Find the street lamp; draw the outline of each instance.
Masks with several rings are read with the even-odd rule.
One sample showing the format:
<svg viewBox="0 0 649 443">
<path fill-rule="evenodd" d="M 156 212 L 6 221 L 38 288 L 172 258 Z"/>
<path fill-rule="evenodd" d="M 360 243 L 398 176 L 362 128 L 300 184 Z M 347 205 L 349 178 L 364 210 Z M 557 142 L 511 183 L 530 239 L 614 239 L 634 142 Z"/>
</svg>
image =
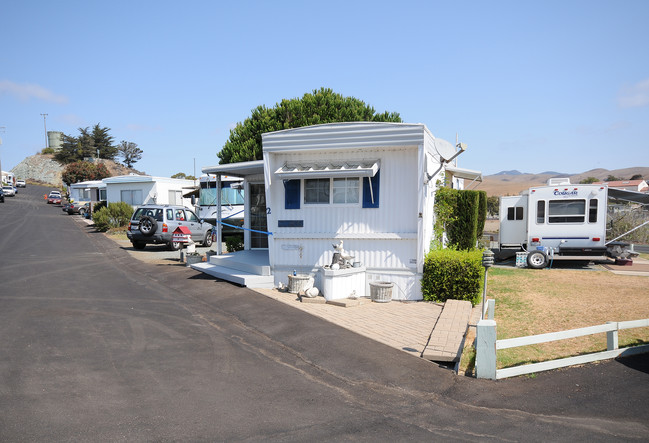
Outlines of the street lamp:
<svg viewBox="0 0 649 443">
<path fill-rule="evenodd" d="M 484 319 L 485 307 L 487 287 L 487 278 L 488 270 L 494 263 L 494 253 L 488 249 L 483 252 L 482 265 L 485 269 L 484 282 L 483 288 L 482 303 L 482 310 L 481 319 Z"/>
</svg>

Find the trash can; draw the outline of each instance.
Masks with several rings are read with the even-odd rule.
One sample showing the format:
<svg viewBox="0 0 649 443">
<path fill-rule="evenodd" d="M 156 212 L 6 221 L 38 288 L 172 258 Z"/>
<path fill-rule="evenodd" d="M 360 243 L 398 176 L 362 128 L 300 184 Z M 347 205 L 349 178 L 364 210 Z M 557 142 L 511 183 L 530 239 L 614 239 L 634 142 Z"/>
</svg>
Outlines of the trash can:
<svg viewBox="0 0 649 443">
<path fill-rule="evenodd" d="M 392 289 L 395 283 L 391 282 L 378 281 L 369 283 L 370 289 L 370 295 L 371 301 L 376 302 L 383 303 L 390 302 L 392 297 Z"/>
</svg>

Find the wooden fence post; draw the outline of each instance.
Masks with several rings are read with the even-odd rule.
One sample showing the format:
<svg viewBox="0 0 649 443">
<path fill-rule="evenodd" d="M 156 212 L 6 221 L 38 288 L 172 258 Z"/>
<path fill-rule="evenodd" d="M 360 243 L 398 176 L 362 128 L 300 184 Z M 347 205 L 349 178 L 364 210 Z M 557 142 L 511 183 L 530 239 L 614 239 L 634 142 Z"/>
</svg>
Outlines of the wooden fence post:
<svg viewBox="0 0 649 443">
<path fill-rule="evenodd" d="M 476 378 L 496 379 L 496 321 L 483 319 L 478 322 L 476 330 Z"/>
</svg>

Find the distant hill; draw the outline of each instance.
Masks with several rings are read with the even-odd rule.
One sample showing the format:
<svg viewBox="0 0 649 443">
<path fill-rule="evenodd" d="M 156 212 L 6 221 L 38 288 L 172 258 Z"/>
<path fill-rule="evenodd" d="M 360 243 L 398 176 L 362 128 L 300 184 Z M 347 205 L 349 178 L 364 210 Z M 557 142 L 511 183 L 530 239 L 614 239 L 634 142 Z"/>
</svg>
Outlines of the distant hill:
<svg viewBox="0 0 649 443">
<path fill-rule="evenodd" d="M 582 180 L 589 177 L 594 177 L 600 180 L 604 180 L 610 175 L 624 179 L 628 179 L 632 176 L 638 174 L 642 175 L 645 180 L 649 179 L 649 167 L 631 167 L 617 170 L 597 169 L 590 170 L 579 174 L 568 174 L 549 171 L 537 174 L 526 173 L 522 173 L 518 171 L 503 171 L 493 175 L 485 176 L 482 183 L 476 189 L 486 191 L 489 196 L 518 195 L 520 192 L 533 186 L 545 185 L 550 178 L 563 177 L 569 177 L 572 183 L 578 183 Z"/>
</svg>

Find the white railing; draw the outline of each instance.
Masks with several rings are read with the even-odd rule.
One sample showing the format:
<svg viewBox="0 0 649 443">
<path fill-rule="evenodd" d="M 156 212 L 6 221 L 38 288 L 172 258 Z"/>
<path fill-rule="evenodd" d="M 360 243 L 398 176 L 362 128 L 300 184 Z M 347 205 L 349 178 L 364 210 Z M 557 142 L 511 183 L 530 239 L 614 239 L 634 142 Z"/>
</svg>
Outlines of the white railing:
<svg viewBox="0 0 649 443">
<path fill-rule="evenodd" d="M 600 360 L 649 352 L 649 345 L 643 345 L 625 348 L 618 348 L 618 331 L 628 329 L 643 327 L 649 327 L 649 319 L 618 322 L 607 322 L 606 324 L 557 332 L 500 340 L 496 340 L 496 324 L 493 318 L 493 304 L 489 303 L 489 318 L 478 321 L 476 336 L 476 374 L 477 378 L 499 379 L 596 361 Z M 607 350 L 594 353 L 501 369 L 497 369 L 497 350 L 550 342 L 595 334 L 607 333 Z"/>
</svg>

